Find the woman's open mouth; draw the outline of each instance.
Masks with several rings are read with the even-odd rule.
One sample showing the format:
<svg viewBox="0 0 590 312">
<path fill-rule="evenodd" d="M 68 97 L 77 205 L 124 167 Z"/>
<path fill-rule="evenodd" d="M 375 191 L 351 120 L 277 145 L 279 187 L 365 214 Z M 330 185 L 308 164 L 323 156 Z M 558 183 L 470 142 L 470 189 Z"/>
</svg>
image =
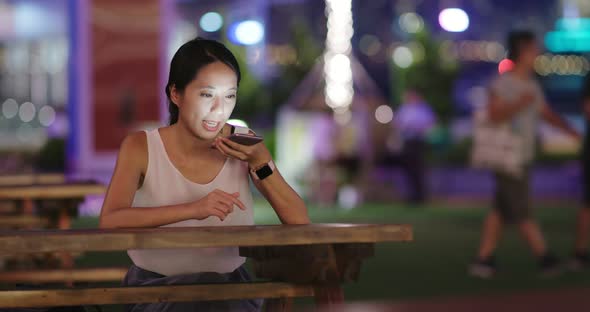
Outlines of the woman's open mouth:
<svg viewBox="0 0 590 312">
<path fill-rule="evenodd" d="M 215 132 L 219 130 L 221 123 L 221 122 L 216 121 L 212 121 L 204 120 L 202 123 L 204 129 L 211 132 Z"/>
</svg>

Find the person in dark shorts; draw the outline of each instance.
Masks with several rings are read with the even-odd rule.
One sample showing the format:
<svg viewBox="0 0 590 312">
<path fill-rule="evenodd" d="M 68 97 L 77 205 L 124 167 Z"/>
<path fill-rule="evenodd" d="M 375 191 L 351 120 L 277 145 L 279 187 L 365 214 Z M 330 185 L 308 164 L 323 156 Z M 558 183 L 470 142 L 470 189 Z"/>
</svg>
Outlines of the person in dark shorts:
<svg viewBox="0 0 590 312">
<path fill-rule="evenodd" d="M 474 276 L 484 278 L 492 277 L 496 271 L 494 253 L 504 224 L 513 224 L 517 226 L 520 232 L 539 261 L 539 266 L 542 274 L 547 275 L 558 273 L 561 267 L 558 259 L 548 251 L 544 238 L 537 223 L 531 216 L 529 181 L 530 177 L 529 173 L 534 157 L 535 141 L 538 119 L 542 118 L 555 127 L 564 131 L 577 139 L 580 135 L 554 112 L 550 108 L 545 99 L 541 88 L 534 78 L 534 62 L 540 51 L 535 35 L 528 31 L 511 32 L 508 39 L 509 58 L 515 63 L 512 70 L 497 77 L 492 83 L 489 89 L 489 102 L 487 106 L 488 118 L 493 122 L 510 124 L 514 134 L 520 137 L 522 145 L 521 155 L 524 159 L 523 174 L 515 177 L 505 173 L 495 173 L 495 180 L 496 186 L 494 200 L 494 208 L 488 215 L 484 223 L 478 256 L 476 260 L 469 268 L 469 273 Z"/>
<path fill-rule="evenodd" d="M 585 132 L 581 156 L 583 192 L 583 205 L 579 212 L 577 217 L 576 238 L 573 257 L 570 262 L 570 268 L 574 270 L 586 269 L 590 267 L 590 256 L 588 252 L 590 225 L 590 128 L 590 74 L 588 74 L 583 85 L 582 98 L 582 102 L 583 114 L 586 121 Z"/>
</svg>

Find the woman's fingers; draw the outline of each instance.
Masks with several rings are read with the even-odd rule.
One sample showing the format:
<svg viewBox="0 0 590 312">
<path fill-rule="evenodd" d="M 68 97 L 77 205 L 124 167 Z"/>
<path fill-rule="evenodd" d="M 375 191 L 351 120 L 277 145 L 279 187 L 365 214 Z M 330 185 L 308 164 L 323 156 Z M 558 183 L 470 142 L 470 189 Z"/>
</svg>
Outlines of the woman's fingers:
<svg viewBox="0 0 590 312">
<path fill-rule="evenodd" d="M 234 149 L 230 148 L 223 140 L 217 143 L 217 146 L 223 154 L 241 160 L 247 160 L 247 156 L 243 153 Z"/>
<path fill-rule="evenodd" d="M 230 194 L 226 192 L 221 191 L 220 195 L 223 196 L 224 200 L 232 206 L 235 205 L 239 207 L 240 209 L 245 210 L 246 210 L 246 208 L 242 201 L 239 200 L 239 193 Z M 237 194 L 237 196 L 233 195 L 236 194 Z"/>
</svg>

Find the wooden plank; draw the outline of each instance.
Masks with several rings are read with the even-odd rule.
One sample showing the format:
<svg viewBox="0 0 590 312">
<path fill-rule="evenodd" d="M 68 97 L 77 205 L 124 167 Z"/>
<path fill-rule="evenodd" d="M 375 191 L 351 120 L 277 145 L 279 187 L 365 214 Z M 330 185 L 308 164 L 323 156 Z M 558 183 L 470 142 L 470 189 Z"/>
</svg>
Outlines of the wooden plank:
<svg viewBox="0 0 590 312">
<path fill-rule="evenodd" d="M 66 178 L 64 174 L 59 174 L 32 174 L 10 175 L 0 175 L 0 186 L 7 185 L 11 186 L 18 185 L 46 184 L 58 184 L 66 182 Z"/>
<path fill-rule="evenodd" d="M 109 251 L 135 249 L 224 247 L 239 246 L 270 246 L 316 244 L 393 242 L 412 241 L 412 229 L 410 225 L 379 224 L 312 224 L 310 225 L 285 225 L 204 227 L 141 229 L 110 229 L 23 231 L 0 231 L 0 254 L 11 254 L 62 251 Z"/>
<path fill-rule="evenodd" d="M 32 227 L 41 228 L 46 226 L 48 222 L 47 220 L 39 217 L 28 215 L 11 215 L 7 216 L 0 216 L 0 229 L 15 228 L 17 229 L 22 228 Z"/>
<path fill-rule="evenodd" d="M 0 307 L 11 308 L 91 305 L 140 303 L 163 302 L 179 302 L 213 300 L 226 300 L 272 298 L 310 297 L 314 295 L 314 290 L 312 286 L 298 285 L 283 283 L 240 283 L 236 284 L 171 285 L 162 286 L 128 287 L 69 289 L 39 290 L 20 290 L 0 291 Z"/>
<path fill-rule="evenodd" d="M 16 271 L 0 272 L 0 283 L 52 283 L 73 281 L 74 282 L 97 282 L 122 281 L 128 269 L 129 268 L 98 268 L 76 269 L 35 270 L 23 271 Z"/>
<path fill-rule="evenodd" d="M 44 185 L 20 186 L 0 187 L 0 199 L 9 199 L 13 200 L 26 199 L 50 199 L 73 198 L 82 198 L 88 195 L 104 194 L 106 191 L 106 186 L 99 184 L 66 184 L 62 185 Z"/>
</svg>

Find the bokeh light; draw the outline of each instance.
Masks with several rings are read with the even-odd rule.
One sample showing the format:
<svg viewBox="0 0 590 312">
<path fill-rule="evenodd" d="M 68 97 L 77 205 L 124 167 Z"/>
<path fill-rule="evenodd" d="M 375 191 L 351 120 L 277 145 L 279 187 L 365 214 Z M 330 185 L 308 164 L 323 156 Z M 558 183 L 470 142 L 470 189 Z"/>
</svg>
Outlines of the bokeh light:
<svg viewBox="0 0 590 312">
<path fill-rule="evenodd" d="M 392 56 L 394 62 L 398 67 L 403 68 L 407 68 L 411 66 L 414 60 L 411 50 L 408 47 L 404 46 L 400 46 L 396 48 L 395 49 Z"/>
<path fill-rule="evenodd" d="M 21 120 L 22 121 L 26 123 L 31 121 L 34 119 L 36 112 L 36 108 L 33 103 L 29 102 L 25 102 L 20 106 L 19 111 L 19 116 Z"/>
<path fill-rule="evenodd" d="M 359 43 L 359 48 L 362 53 L 368 56 L 373 56 L 379 53 L 381 49 L 382 45 L 380 39 L 373 35 L 363 35 L 360 40 Z"/>
<path fill-rule="evenodd" d="M 459 8 L 448 8 L 441 11 L 439 15 L 439 23 L 441 27 L 445 30 L 449 32 L 463 32 L 468 29 L 469 25 L 469 18 L 466 12 Z"/>
<path fill-rule="evenodd" d="M 219 13 L 215 12 L 208 12 L 201 17 L 199 24 L 202 29 L 207 32 L 215 32 L 219 30 L 223 25 L 223 19 L 221 15 Z"/>
<path fill-rule="evenodd" d="M 14 117 L 18 114 L 19 108 L 18 104 L 15 99 L 10 98 L 6 100 L 5 100 L 2 105 L 2 112 L 5 118 L 10 119 Z"/>
<path fill-rule="evenodd" d="M 514 66 L 514 62 L 509 59 L 504 59 L 499 63 L 498 68 L 498 72 L 501 74 L 505 73 L 511 70 Z"/>
<path fill-rule="evenodd" d="M 421 31 L 424 27 L 424 23 L 422 18 L 417 14 L 413 12 L 409 12 L 401 15 L 399 19 L 399 24 L 401 29 L 408 33 L 416 33 Z"/>
<path fill-rule="evenodd" d="M 393 120 L 393 112 L 392 108 L 386 105 L 381 105 L 376 109 L 375 113 L 375 117 L 378 122 L 383 124 L 387 124 Z"/>
<path fill-rule="evenodd" d="M 49 127 L 55 121 L 56 113 L 54 109 L 51 106 L 45 105 L 39 111 L 38 117 L 40 124 L 46 127 Z"/>
<path fill-rule="evenodd" d="M 234 42 L 244 45 L 254 45 L 261 42 L 264 38 L 265 34 L 264 27 L 262 23 L 258 21 L 254 20 L 247 20 L 238 23 L 233 26 L 230 30 L 230 38 L 232 38 Z"/>
</svg>

